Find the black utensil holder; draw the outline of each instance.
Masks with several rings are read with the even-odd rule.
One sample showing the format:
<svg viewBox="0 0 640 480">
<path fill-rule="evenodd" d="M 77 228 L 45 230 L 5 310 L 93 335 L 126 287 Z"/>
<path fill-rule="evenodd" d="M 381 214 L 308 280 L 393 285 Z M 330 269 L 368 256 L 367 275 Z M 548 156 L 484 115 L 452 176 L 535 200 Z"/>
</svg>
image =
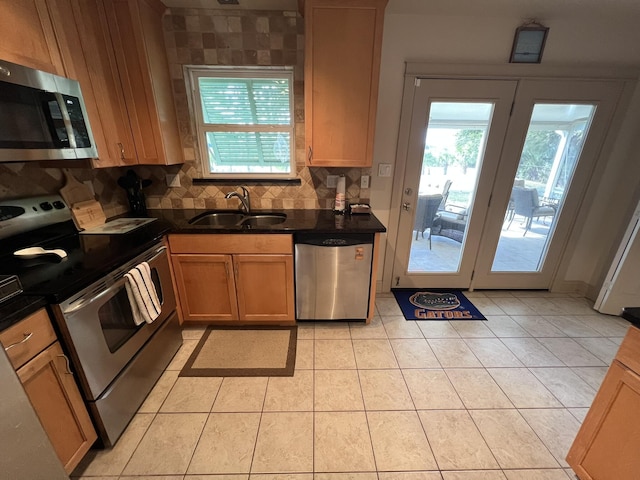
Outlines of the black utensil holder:
<svg viewBox="0 0 640 480">
<path fill-rule="evenodd" d="M 134 215 L 139 216 L 146 216 L 147 214 L 146 202 L 144 194 L 142 191 L 138 191 L 134 193 L 128 193 L 127 195 L 131 211 Z"/>
</svg>

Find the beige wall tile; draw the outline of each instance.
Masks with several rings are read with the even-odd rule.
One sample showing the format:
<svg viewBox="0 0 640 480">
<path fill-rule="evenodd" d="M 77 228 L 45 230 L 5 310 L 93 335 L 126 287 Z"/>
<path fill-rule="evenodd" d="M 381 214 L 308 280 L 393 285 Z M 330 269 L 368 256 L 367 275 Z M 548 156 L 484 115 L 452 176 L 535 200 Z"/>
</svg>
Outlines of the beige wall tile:
<svg viewBox="0 0 640 480">
<path fill-rule="evenodd" d="M 503 469 L 520 468 L 558 468 L 559 466 L 553 456 L 539 439 L 519 413 L 515 410 L 471 410 L 470 413 L 475 423 L 499 464 Z"/>
<path fill-rule="evenodd" d="M 176 381 L 160 410 L 161 413 L 176 412 L 208 412 L 210 411 L 222 382 L 222 378 L 210 377 L 179 377 Z"/>
<path fill-rule="evenodd" d="M 442 470 L 489 469 L 497 469 L 499 466 L 467 411 L 457 410 L 439 410 L 437 411 L 422 411 L 418 412 L 439 467 Z"/>
<path fill-rule="evenodd" d="M 314 372 L 315 374 L 315 392 L 314 407 L 315 411 L 345 411 L 364 410 L 364 406 L 358 374 L 356 370 L 318 370 Z"/>
<path fill-rule="evenodd" d="M 376 411 L 374 412 L 367 412 L 367 416 L 375 458 L 376 465 L 378 471 L 400 471 L 433 470 L 438 468 L 417 414 L 415 411 L 402 411 L 384 412 Z"/>
<path fill-rule="evenodd" d="M 417 410 L 430 409 L 463 409 L 464 406 L 452 384 L 443 370 L 431 370 L 410 369 L 402 371 L 406 383 Z"/>
<path fill-rule="evenodd" d="M 212 474 L 249 472 L 260 420 L 260 413 L 213 413 L 209 416 L 188 468 L 188 474 Z"/>
<path fill-rule="evenodd" d="M 481 363 L 462 339 L 447 339 L 428 339 L 429 345 L 433 351 L 441 365 L 446 368 L 467 367 L 482 367 Z"/>
<path fill-rule="evenodd" d="M 356 365 L 358 369 L 375 369 L 398 368 L 398 364 L 388 339 L 370 339 L 366 340 L 352 340 L 355 355 Z"/>
<path fill-rule="evenodd" d="M 263 413 L 257 439 L 251 472 L 256 473 L 280 472 L 285 473 L 302 472 L 312 472 L 314 467 L 313 448 L 313 412 L 278 412 L 276 413 Z"/>
<path fill-rule="evenodd" d="M 223 381 L 211 411 L 216 412 L 247 412 L 262 411 L 268 380 L 266 377 L 226 377 Z"/>
<path fill-rule="evenodd" d="M 376 470 L 366 417 L 364 412 L 317 412 L 315 416 L 314 439 L 314 469 L 319 472 L 363 472 Z"/>
<path fill-rule="evenodd" d="M 434 354 L 426 340 L 427 339 L 392 339 L 390 342 L 400 368 L 439 368 L 440 364 Z"/>
<path fill-rule="evenodd" d="M 463 402 L 468 409 L 477 408 L 513 408 L 512 404 L 507 397 L 487 372 L 485 369 L 447 369 L 446 373 Z"/>
<path fill-rule="evenodd" d="M 356 369 L 355 359 L 351 340 L 314 340 L 314 364 L 316 369 Z"/>
<path fill-rule="evenodd" d="M 263 411 L 313 411 L 313 370 L 301 370 L 296 372 L 293 377 L 270 377 L 268 383 L 265 401 Z"/>
<path fill-rule="evenodd" d="M 496 369 L 488 369 L 489 373 L 515 406 L 518 408 L 539 408 L 562 407 L 562 405 L 540 381 L 528 370 L 524 368 L 498 368 Z"/>
</svg>

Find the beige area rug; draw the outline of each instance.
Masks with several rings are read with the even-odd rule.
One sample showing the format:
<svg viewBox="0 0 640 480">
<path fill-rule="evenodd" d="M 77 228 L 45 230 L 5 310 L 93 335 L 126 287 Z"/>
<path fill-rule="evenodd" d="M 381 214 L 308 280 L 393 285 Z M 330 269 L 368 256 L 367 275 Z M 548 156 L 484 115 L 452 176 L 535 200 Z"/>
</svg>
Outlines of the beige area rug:
<svg viewBox="0 0 640 480">
<path fill-rule="evenodd" d="M 294 372 L 297 340 L 297 327 L 281 327 L 277 326 L 269 327 L 218 327 L 210 326 L 206 330 L 202 338 L 189 358 L 179 375 L 186 377 L 234 377 L 257 376 L 293 376 Z"/>
</svg>

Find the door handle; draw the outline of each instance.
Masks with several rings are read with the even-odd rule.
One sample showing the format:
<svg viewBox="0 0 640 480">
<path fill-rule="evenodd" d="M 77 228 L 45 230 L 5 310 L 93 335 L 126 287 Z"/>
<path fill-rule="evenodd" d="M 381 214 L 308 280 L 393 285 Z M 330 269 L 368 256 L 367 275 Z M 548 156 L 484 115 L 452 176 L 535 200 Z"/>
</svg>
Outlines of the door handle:
<svg viewBox="0 0 640 480">
<path fill-rule="evenodd" d="M 407 202 L 403 202 L 405 203 L 402 203 L 402 209 L 406 211 L 409 211 L 411 207 L 411 204 Z"/>
</svg>

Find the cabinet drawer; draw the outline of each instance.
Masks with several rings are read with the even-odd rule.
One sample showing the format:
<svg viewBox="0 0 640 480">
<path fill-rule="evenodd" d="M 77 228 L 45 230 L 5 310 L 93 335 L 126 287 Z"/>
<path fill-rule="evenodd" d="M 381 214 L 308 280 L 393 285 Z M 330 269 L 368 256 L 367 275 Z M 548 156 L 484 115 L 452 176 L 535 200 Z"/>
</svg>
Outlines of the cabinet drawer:
<svg viewBox="0 0 640 480">
<path fill-rule="evenodd" d="M 616 359 L 636 373 L 640 374 L 640 355 L 638 354 L 640 351 L 640 331 L 637 327 L 631 326 L 628 330 L 626 335 L 616 355 Z"/>
<path fill-rule="evenodd" d="M 171 252 L 175 254 L 185 253 L 191 254 L 292 254 L 293 250 L 292 234 L 257 234 L 253 235 L 237 234 L 195 234 L 193 235 L 169 235 L 169 241 Z"/>
<path fill-rule="evenodd" d="M 56 335 L 45 309 L 41 309 L 0 333 L 0 340 L 12 364 L 15 369 L 19 368 L 51 344 L 56 341 Z"/>
</svg>

